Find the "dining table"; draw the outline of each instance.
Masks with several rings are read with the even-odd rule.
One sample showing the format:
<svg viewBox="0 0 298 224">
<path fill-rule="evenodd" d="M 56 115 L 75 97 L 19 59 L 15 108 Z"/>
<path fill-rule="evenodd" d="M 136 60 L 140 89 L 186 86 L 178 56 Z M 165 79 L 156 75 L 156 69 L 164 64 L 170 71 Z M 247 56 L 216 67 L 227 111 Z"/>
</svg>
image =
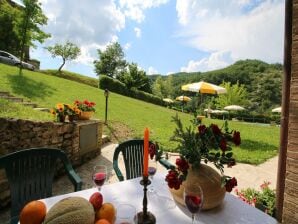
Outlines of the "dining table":
<svg viewBox="0 0 298 224">
<path fill-rule="evenodd" d="M 226 193 L 223 202 L 218 207 L 208 210 L 199 212 L 196 216 L 196 223 L 201 224 L 275 224 L 279 223 L 277 220 L 258 209 L 244 202 L 236 196 L 230 193 Z M 186 207 L 174 201 L 172 196 L 165 181 L 165 174 L 157 172 L 154 176 L 151 184 L 154 190 L 153 192 L 147 192 L 148 204 L 148 210 L 155 216 L 157 224 L 180 224 L 191 223 L 191 214 Z M 120 204 L 129 204 L 135 207 L 137 212 L 141 212 L 143 208 L 143 200 L 144 194 L 143 187 L 140 183 L 142 177 L 132 179 L 110 184 L 103 185 L 100 192 L 103 196 L 103 202 L 110 202 L 116 207 Z M 82 197 L 88 200 L 93 193 L 98 191 L 96 187 L 88 189 L 47 198 L 41 199 L 46 205 L 48 211 L 52 206 L 62 199 L 73 196 L 77 196 Z"/>
</svg>

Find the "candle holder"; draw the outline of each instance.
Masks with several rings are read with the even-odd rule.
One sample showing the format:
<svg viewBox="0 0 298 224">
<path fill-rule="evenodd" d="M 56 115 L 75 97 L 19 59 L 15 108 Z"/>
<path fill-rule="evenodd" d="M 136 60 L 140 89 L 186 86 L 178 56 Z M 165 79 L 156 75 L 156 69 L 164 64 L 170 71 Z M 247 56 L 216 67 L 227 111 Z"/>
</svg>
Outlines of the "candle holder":
<svg viewBox="0 0 298 224">
<path fill-rule="evenodd" d="M 151 182 L 148 178 L 148 176 L 143 176 L 143 178 L 140 182 L 140 184 L 144 186 L 143 192 L 144 190 L 143 205 L 143 211 L 142 211 L 138 213 L 137 212 L 137 216 L 138 224 L 154 224 L 156 223 L 156 219 L 155 217 L 151 212 L 147 211 L 147 202 L 148 204 L 147 197 L 147 186 L 151 184 Z"/>
</svg>

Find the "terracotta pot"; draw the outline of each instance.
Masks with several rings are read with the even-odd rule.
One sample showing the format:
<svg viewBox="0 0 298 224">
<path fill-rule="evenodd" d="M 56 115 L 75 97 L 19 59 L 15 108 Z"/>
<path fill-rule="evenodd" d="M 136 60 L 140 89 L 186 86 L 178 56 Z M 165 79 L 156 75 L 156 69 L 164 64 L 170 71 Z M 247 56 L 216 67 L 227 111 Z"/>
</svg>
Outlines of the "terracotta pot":
<svg viewBox="0 0 298 224">
<path fill-rule="evenodd" d="M 179 203 L 185 206 L 184 202 L 183 197 L 184 188 L 186 187 L 190 189 L 197 183 L 201 186 L 203 193 L 204 200 L 202 210 L 206 210 L 214 208 L 220 205 L 224 198 L 226 192 L 225 187 L 221 187 L 221 177 L 219 173 L 214 169 L 202 163 L 198 169 L 194 169 L 190 168 L 186 179 L 183 183 L 178 190 L 170 189 L 174 199 Z"/>
<path fill-rule="evenodd" d="M 88 120 L 93 116 L 94 112 L 92 111 L 81 111 L 80 116 L 79 114 L 79 119 L 82 120 Z"/>
</svg>

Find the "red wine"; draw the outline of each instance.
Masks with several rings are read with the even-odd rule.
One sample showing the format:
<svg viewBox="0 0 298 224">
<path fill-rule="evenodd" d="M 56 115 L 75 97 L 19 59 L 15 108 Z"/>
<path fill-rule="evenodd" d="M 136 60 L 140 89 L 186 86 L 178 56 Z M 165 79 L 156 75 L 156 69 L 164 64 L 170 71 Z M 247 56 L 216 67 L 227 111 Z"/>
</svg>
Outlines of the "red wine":
<svg viewBox="0 0 298 224">
<path fill-rule="evenodd" d="M 93 176 L 93 180 L 96 185 L 98 186 L 102 186 L 104 183 L 106 178 L 106 174 L 104 173 L 95 173 Z"/>
<path fill-rule="evenodd" d="M 151 177 L 152 176 L 156 173 L 156 168 L 154 167 L 148 167 L 148 173 Z"/>
<path fill-rule="evenodd" d="M 202 201 L 200 196 L 192 196 L 189 195 L 185 196 L 185 203 L 188 209 L 191 213 L 195 213 L 199 211 L 200 207 L 201 207 Z"/>
</svg>

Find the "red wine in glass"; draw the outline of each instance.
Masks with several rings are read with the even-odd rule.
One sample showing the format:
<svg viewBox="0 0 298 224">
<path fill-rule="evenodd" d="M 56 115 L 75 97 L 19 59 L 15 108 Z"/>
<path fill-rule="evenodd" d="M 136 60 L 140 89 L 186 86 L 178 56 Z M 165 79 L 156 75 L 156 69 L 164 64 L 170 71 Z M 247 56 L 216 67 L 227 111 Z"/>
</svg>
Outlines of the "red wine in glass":
<svg viewBox="0 0 298 224">
<path fill-rule="evenodd" d="M 148 167 L 148 174 L 151 176 L 155 175 L 157 169 L 154 167 L 150 167 L 152 166 Z"/>
<path fill-rule="evenodd" d="M 93 176 L 93 180 L 96 186 L 101 187 L 104 183 L 106 179 L 106 174 L 104 173 L 95 173 Z"/>
<path fill-rule="evenodd" d="M 107 170 L 106 166 L 102 165 L 98 165 L 94 167 L 93 175 L 92 177 L 93 181 L 97 187 L 100 192 L 102 186 L 103 186 L 105 181 L 107 177 Z"/>
<path fill-rule="evenodd" d="M 203 194 L 202 190 L 200 186 L 196 186 L 195 189 L 196 190 L 190 191 L 185 188 L 184 191 L 184 201 L 188 210 L 192 213 L 192 224 L 194 223 L 195 218 L 195 214 L 199 212 L 202 206 L 203 202 Z"/>
</svg>

